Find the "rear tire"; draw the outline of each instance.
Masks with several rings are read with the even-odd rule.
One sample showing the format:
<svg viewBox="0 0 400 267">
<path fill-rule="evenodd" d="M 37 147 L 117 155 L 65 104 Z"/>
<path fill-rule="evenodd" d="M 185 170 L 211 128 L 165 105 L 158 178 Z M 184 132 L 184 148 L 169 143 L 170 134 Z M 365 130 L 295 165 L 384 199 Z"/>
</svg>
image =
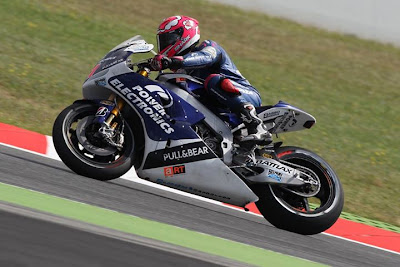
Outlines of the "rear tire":
<svg viewBox="0 0 400 267">
<path fill-rule="evenodd" d="M 296 147 L 281 147 L 276 151 L 279 159 L 297 165 L 299 170 L 303 166 L 318 176 L 321 186 L 317 194 L 312 197 L 308 197 L 300 196 L 277 185 L 253 185 L 251 189 L 258 195 L 259 200 L 256 204 L 259 210 L 266 220 L 278 228 L 305 235 L 317 234 L 326 230 L 332 226 L 340 216 L 344 203 L 344 193 L 340 182 L 336 174 L 326 161 L 311 151 Z M 293 164 L 292 167 L 296 168 Z"/>
<path fill-rule="evenodd" d="M 104 181 L 120 177 L 130 169 L 133 163 L 133 157 L 135 153 L 135 141 L 134 134 L 129 124 L 125 122 L 124 132 L 125 140 L 121 149 L 105 144 L 93 137 L 94 131 L 90 128 L 95 128 L 91 122 L 97 110 L 98 106 L 90 102 L 78 102 L 66 108 L 60 113 L 55 122 L 53 128 L 53 140 L 56 151 L 64 163 L 77 174 L 91 178 Z M 81 142 L 83 138 L 86 142 Z"/>
</svg>

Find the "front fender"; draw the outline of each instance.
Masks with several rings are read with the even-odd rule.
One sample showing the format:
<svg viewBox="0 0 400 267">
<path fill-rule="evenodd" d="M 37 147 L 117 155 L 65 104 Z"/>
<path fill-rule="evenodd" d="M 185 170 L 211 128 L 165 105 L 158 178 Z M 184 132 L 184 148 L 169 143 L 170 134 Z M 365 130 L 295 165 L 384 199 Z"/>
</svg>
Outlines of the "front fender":
<svg viewBox="0 0 400 267">
<path fill-rule="evenodd" d="M 72 103 L 75 104 L 84 104 L 88 103 L 86 104 L 92 104 L 96 102 L 94 100 L 84 99 L 79 99 L 77 100 L 76 100 Z"/>
</svg>

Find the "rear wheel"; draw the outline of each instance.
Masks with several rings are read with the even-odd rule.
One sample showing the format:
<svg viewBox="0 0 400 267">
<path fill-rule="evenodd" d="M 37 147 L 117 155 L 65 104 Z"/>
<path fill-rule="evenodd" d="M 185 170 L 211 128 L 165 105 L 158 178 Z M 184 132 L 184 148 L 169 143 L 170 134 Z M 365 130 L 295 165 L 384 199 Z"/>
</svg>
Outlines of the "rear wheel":
<svg viewBox="0 0 400 267">
<path fill-rule="evenodd" d="M 64 163 L 72 170 L 78 174 L 99 180 L 109 180 L 119 177 L 128 171 L 131 167 L 133 163 L 135 152 L 135 138 L 134 133 L 129 124 L 124 123 L 123 132 L 124 140 L 122 147 L 113 146 L 106 142 L 102 137 L 98 135 L 99 124 L 93 124 L 94 113 L 96 113 L 98 106 L 92 103 L 84 102 L 77 102 L 63 110 L 57 118 L 53 127 L 53 140 L 56 151 Z M 121 126 L 123 121 L 118 121 Z"/>
<path fill-rule="evenodd" d="M 326 230 L 334 224 L 340 215 L 343 208 L 344 200 L 344 195 L 342 187 L 337 176 L 331 167 L 321 157 L 310 151 L 296 147 L 282 147 L 277 150 L 277 154 L 281 162 L 301 171 L 303 179 L 307 180 L 311 183 L 298 187 L 284 187 L 277 185 L 253 185 L 252 187 L 255 193 L 259 196 L 259 200 L 256 204 L 261 213 L 270 223 L 279 228 L 305 235 L 316 234 Z"/>
</svg>

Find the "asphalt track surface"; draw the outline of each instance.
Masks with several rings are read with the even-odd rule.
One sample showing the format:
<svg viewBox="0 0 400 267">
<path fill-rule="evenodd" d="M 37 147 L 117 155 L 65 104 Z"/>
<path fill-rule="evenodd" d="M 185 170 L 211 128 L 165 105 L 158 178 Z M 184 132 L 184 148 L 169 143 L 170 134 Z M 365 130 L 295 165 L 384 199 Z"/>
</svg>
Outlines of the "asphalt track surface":
<svg viewBox="0 0 400 267">
<path fill-rule="evenodd" d="M 106 208 L 152 220 L 177 226 L 191 230 L 201 232 L 247 244 L 333 266 L 400 266 L 400 255 L 360 244 L 321 234 L 310 236 L 304 236 L 277 229 L 259 217 L 151 187 L 120 179 L 107 182 L 102 182 L 82 177 L 73 173 L 61 162 L 0 145 L 0 182 L 35 190 L 57 196 Z M 93 232 L 85 242 L 92 245 L 84 246 L 79 251 L 83 254 L 91 255 L 93 248 L 105 246 L 113 242 L 106 238 L 95 237 Z M 160 250 L 152 251 L 146 247 L 142 249 L 149 252 L 142 255 L 141 259 L 148 266 L 152 266 L 151 261 L 161 257 Z M 192 258 L 175 255 L 175 266 L 192 266 Z M 56 234 L 46 240 L 50 241 L 69 234 L 69 227 L 61 227 Z M 25 242 L 21 242 L 19 248 L 22 252 L 29 248 L 33 239 L 28 236 Z M 134 260 L 135 256 L 126 252 L 124 261 Z M 43 257 L 44 249 L 40 254 L 38 249 L 32 257 Z M 15 225 L 11 218 L 5 226 L 9 228 Z M 4 240 L 2 234 L 2 242 L 12 242 L 13 236 L 8 234 L 9 239 Z M 114 253 L 115 249 L 110 249 L 107 253 Z M 73 249 L 66 255 L 73 255 Z M 168 257 L 174 255 L 166 253 Z M 26 253 L 18 257 L 24 257 Z"/>
<path fill-rule="evenodd" d="M 81 266 L 198 266 L 221 266 L 198 258 L 208 259 L 201 253 L 195 253 L 192 258 L 185 255 L 174 253 L 174 248 L 169 247 L 156 241 L 151 241 L 138 237 L 131 238 L 115 231 L 91 225 L 32 211 L 2 204 L 7 211 L 0 210 L 0 234 L 2 241 L 0 245 L 0 266 L 56 266 L 60 267 Z M 226 260 L 222 266 L 231 266 L 238 263 Z M 194 254 L 189 250 L 181 250 L 189 255 Z M 30 212 L 30 216 L 25 215 Z"/>
</svg>

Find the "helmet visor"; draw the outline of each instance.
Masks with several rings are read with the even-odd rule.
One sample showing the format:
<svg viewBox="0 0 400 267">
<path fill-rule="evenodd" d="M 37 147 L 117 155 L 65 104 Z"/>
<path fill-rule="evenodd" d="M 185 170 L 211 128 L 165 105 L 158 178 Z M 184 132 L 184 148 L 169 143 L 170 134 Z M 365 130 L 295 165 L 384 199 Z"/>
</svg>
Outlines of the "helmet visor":
<svg viewBox="0 0 400 267">
<path fill-rule="evenodd" d="M 179 28 L 178 30 L 177 30 L 170 32 L 157 35 L 159 52 L 163 51 L 166 48 L 171 45 L 175 43 L 181 38 L 182 32 Z"/>
</svg>

